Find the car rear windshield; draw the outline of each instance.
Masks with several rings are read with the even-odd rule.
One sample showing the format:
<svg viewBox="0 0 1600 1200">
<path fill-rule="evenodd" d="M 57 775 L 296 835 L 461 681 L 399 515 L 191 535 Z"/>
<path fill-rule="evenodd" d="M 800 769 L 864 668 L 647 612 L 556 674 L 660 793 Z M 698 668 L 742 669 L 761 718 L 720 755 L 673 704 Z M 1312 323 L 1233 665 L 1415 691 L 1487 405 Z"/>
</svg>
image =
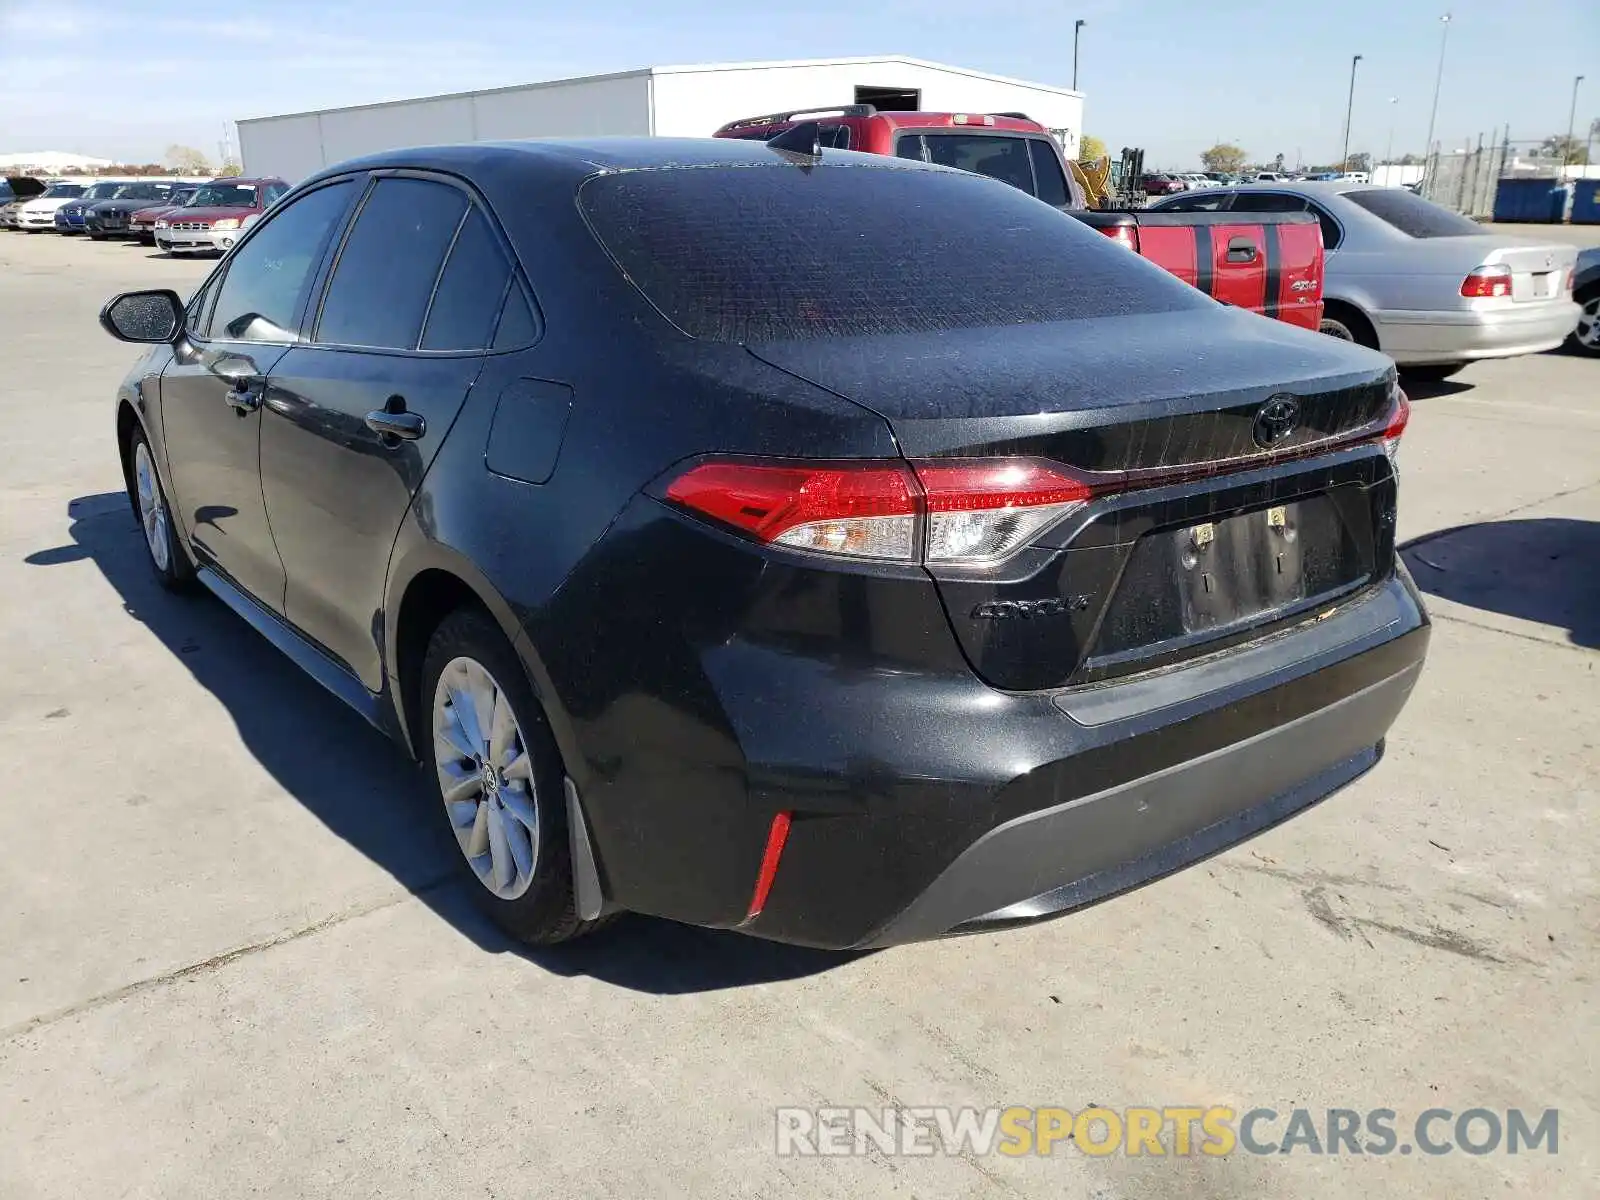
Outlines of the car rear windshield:
<svg viewBox="0 0 1600 1200">
<path fill-rule="evenodd" d="M 723 167 L 633 171 L 591 177 L 579 190 L 580 209 L 625 276 L 672 322 L 692 337 L 725 342 L 920 332 L 1190 309 L 1207 304 L 1201 294 L 1063 214 L 1011 187 L 975 175 L 853 165 L 810 168 L 776 164 L 770 167 Z"/>
<path fill-rule="evenodd" d="M 1428 238 L 1477 235 L 1485 232 L 1481 226 L 1467 218 L 1401 188 L 1374 188 L 1344 193 L 1344 198 L 1412 238 Z"/>
<path fill-rule="evenodd" d="M 254 185 L 220 185 L 202 187 L 193 198 L 192 205 L 199 207 L 254 207 L 257 191 Z"/>
</svg>

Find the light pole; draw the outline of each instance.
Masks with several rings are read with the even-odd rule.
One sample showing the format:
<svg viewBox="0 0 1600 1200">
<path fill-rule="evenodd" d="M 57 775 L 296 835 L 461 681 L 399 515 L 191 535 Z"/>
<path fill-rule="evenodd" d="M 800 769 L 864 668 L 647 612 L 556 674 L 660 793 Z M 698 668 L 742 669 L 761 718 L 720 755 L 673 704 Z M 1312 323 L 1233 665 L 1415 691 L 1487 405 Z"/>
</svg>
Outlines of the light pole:
<svg viewBox="0 0 1600 1200">
<path fill-rule="evenodd" d="M 1342 172 L 1348 170 L 1349 148 L 1353 110 L 1353 97 L 1357 65 L 1362 59 L 1362 55 L 1356 54 L 1352 59 L 1347 112 L 1344 133 L 1344 142 L 1340 168 Z"/>
<path fill-rule="evenodd" d="M 1073 84 L 1072 85 L 1075 92 L 1078 88 L 1079 41 L 1082 29 L 1087 22 L 1082 19 L 1077 19 L 1074 25 Z"/>
<path fill-rule="evenodd" d="M 1440 19 L 1443 28 L 1440 53 L 1436 79 L 1436 83 L 1424 152 L 1425 160 L 1432 152 L 1433 140 L 1442 79 L 1449 24 L 1452 18 L 1450 13 L 1446 12 Z"/>
<path fill-rule="evenodd" d="M 1569 109 L 1569 120 L 1566 141 L 1563 147 L 1563 160 L 1560 165 L 1562 169 L 1559 174 L 1560 179 L 1565 177 L 1565 157 L 1566 153 L 1572 152 L 1574 140 L 1573 135 L 1576 104 L 1579 86 L 1584 79 L 1584 75 L 1577 75 L 1574 80 L 1571 105 Z"/>
<path fill-rule="evenodd" d="M 1392 149 L 1395 120 L 1396 106 L 1399 98 L 1391 96 L 1388 101 L 1391 109 L 1391 117 L 1384 161 L 1386 166 L 1392 163 Z"/>
</svg>

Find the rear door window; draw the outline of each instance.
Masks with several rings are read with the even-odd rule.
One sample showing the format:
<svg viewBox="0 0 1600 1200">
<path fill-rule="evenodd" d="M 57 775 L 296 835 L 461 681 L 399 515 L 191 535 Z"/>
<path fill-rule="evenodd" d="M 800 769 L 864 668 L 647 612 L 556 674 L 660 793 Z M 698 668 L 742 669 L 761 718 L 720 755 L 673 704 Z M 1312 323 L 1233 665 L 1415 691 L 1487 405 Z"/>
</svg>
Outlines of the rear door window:
<svg viewBox="0 0 1600 1200">
<path fill-rule="evenodd" d="M 416 348 L 440 270 L 469 206 L 466 194 L 449 185 L 422 179 L 389 177 L 377 180 L 341 249 L 323 303 L 314 339 L 319 343 L 355 347 L 410 350 Z"/>
<path fill-rule="evenodd" d="M 1173 213 L 1215 212 L 1225 210 L 1231 193 L 1219 191 L 1217 192 L 1200 192 L 1161 203 L 1152 207 L 1152 212 Z"/>
<path fill-rule="evenodd" d="M 1386 188 L 1380 187 L 1343 193 L 1342 198 L 1377 217 L 1406 235 L 1415 238 L 1427 238 L 1477 235 L 1485 232 L 1481 226 L 1467 218 L 1401 188 Z"/>
<path fill-rule="evenodd" d="M 1342 240 L 1342 228 L 1327 210 L 1312 202 L 1309 206 L 1311 212 L 1317 217 L 1322 229 L 1324 249 L 1329 250 L 1336 249 Z"/>
<path fill-rule="evenodd" d="M 1245 190 L 1236 194 L 1231 210 L 1235 212 L 1304 212 L 1307 208 L 1307 201 L 1301 196 L 1286 193 L 1264 192 Z"/>
</svg>

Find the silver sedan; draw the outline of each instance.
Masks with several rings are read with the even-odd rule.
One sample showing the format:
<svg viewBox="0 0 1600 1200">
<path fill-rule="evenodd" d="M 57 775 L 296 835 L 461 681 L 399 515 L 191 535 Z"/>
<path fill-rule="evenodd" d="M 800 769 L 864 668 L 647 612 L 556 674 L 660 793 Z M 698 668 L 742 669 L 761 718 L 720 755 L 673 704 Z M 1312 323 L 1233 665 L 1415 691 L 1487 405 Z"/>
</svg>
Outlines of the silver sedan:
<svg viewBox="0 0 1600 1200">
<path fill-rule="evenodd" d="M 1539 238 L 1533 227 L 1526 238 L 1496 232 L 1400 188 L 1336 181 L 1260 184 L 1175 196 L 1150 205 L 1151 211 L 1314 212 L 1322 224 L 1325 245 L 1324 332 L 1382 350 L 1411 375 L 1443 379 L 1471 361 L 1537 352 L 1557 347 L 1576 328 L 1581 312 L 1571 293 L 1577 250 L 1571 245 Z"/>
</svg>

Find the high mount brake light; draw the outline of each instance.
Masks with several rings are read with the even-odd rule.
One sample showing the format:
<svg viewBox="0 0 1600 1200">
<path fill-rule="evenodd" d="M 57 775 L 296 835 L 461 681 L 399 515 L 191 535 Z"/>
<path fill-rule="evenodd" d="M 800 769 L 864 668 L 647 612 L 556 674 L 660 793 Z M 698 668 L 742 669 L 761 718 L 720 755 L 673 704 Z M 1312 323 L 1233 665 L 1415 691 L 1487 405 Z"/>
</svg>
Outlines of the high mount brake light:
<svg viewBox="0 0 1600 1200">
<path fill-rule="evenodd" d="M 1511 268 L 1502 264 L 1479 266 L 1467 275 L 1460 288 L 1460 295 L 1469 298 L 1494 298 L 1511 296 L 1513 289 Z"/>
<path fill-rule="evenodd" d="M 728 460 L 698 463 L 671 482 L 667 498 L 770 544 L 844 557 L 905 562 L 981 565 L 999 562 L 1023 547 L 1035 534 L 1096 494 L 1092 484 L 1045 463 L 1022 458 L 907 462 L 873 460 L 782 465 Z"/>
</svg>

